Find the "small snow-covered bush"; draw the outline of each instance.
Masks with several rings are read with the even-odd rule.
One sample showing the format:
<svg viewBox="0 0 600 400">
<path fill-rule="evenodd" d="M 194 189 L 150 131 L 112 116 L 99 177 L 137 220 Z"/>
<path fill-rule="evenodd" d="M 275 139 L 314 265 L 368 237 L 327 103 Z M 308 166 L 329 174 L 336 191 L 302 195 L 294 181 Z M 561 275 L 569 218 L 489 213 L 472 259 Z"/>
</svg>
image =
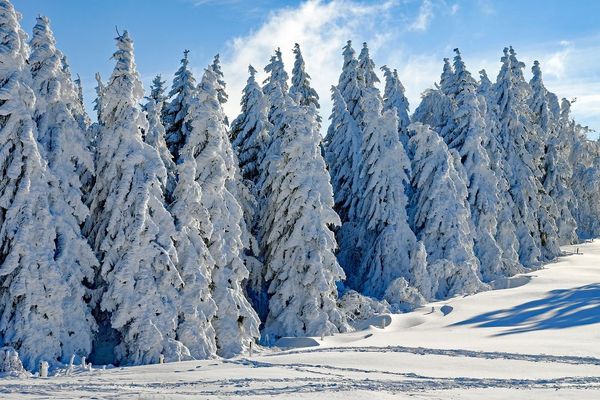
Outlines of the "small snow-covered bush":
<svg viewBox="0 0 600 400">
<path fill-rule="evenodd" d="M 390 312 L 390 307 L 386 300 L 380 301 L 363 295 L 353 290 L 349 290 L 341 297 L 338 303 L 340 308 L 344 313 L 349 321 L 356 320 L 363 320 L 368 319 L 374 316 Z"/>
<path fill-rule="evenodd" d="M 421 294 L 415 287 L 409 285 L 405 278 L 401 277 L 391 282 L 388 286 L 384 296 L 385 300 L 390 303 L 390 308 L 392 312 L 408 312 L 426 303 L 426 299 Z"/>
<path fill-rule="evenodd" d="M 17 352 L 14 348 L 8 346 L 0 348 L 0 377 L 7 376 L 20 376 L 20 377 L 29 375 L 26 370 L 25 370 Z"/>
</svg>

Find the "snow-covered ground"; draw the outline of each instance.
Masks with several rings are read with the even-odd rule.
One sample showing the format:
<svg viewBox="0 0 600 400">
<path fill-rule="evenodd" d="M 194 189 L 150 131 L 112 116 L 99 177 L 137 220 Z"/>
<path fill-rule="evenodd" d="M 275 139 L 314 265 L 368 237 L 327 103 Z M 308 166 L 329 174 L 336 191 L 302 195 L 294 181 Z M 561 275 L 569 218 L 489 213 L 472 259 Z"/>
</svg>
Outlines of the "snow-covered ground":
<svg viewBox="0 0 600 400">
<path fill-rule="evenodd" d="M 195 361 L 157 365 L 76 372 L 69 376 L 55 376 L 48 378 L 9 378 L 0 380 L 0 399 L 59 398 L 141 398 L 148 399 L 221 398 L 350 399 L 410 398 L 415 399 L 600 399 L 600 241 L 594 243 L 564 248 L 574 252 L 577 246 L 582 254 L 565 257 L 541 270 L 511 279 L 508 283 L 514 287 L 431 304 L 414 312 L 373 321 L 376 325 L 360 331 L 324 338 L 290 339 L 289 344 L 313 346 L 279 351 L 268 349 L 253 356 L 228 360 Z"/>
</svg>

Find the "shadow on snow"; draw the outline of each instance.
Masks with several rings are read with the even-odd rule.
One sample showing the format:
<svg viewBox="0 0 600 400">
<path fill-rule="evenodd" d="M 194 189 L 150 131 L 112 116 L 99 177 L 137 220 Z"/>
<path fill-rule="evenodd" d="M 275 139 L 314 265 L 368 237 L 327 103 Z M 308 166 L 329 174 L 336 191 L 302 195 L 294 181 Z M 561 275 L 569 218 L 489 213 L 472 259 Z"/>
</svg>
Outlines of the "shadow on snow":
<svg viewBox="0 0 600 400">
<path fill-rule="evenodd" d="M 512 328 L 493 336 L 499 336 L 550 329 L 561 329 L 578 326 L 600 323 L 600 282 L 575 288 L 555 290 L 550 291 L 545 298 L 528 302 L 506 309 L 497 310 L 481 314 L 472 318 L 453 324 L 453 326 L 462 325 L 474 325 L 478 327 L 505 327 Z"/>
</svg>

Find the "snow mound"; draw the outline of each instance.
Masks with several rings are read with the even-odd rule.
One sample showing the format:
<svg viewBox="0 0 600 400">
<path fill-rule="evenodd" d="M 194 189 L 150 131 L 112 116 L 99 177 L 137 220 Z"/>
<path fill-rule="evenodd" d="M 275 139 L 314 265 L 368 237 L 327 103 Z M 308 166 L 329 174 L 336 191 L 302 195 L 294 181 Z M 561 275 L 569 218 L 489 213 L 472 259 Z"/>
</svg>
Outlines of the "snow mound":
<svg viewBox="0 0 600 400">
<path fill-rule="evenodd" d="M 526 276 L 520 275 L 522 276 L 517 276 L 505 278 L 500 278 L 493 281 L 490 284 L 494 290 L 498 290 L 509 289 L 520 287 L 525 285 L 531 281 L 532 277 L 530 276 Z"/>
<path fill-rule="evenodd" d="M 320 346 L 319 342 L 313 338 L 307 337 L 281 337 L 275 344 L 276 347 L 287 349 L 296 348 L 314 347 Z"/>
<path fill-rule="evenodd" d="M 381 315 L 376 315 L 364 320 L 355 321 L 353 327 L 357 330 L 363 330 L 367 329 L 372 326 L 380 328 L 384 328 L 390 325 L 392 320 L 391 315 L 387 314 Z"/>
</svg>

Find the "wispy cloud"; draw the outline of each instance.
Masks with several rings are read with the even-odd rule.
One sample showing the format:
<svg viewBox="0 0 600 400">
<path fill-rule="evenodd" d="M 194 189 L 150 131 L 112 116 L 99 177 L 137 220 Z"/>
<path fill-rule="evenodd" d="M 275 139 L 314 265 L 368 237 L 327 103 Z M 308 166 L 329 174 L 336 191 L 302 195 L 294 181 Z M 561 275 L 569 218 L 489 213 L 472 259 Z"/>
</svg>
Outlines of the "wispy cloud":
<svg viewBox="0 0 600 400">
<path fill-rule="evenodd" d="M 387 1 L 374 4 L 367 4 L 344 0 L 335 0 L 328 2 L 310 0 L 296 7 L 288 7 L 272 12 L 258 29 L 245 36 L 233 39 L 228 45 L 228 49 L 223 55 L 223 69 L 230 84 L 229 91 L 231 99 L 226 106 L 226 112 L 231 116 L 235 116 L 239 111 L 240 94 L 246 80 L 248 64 L 252 64 L 259 72 L 269 59 L 275 48 L 281 47 L 286 67 L 289 73 L 293 64 L 293 55 L 291 51 L 296 42 L 300 44 L 305 58 L 307 70 L 312 77 L 312 82 L 321 97 L 322 113 L 326 119 L 330 111 L 330 87 L 337 82 L 342 62 L 341 51 L 347 40 L 353 40 L 355 48 L 359 53 L 362 41 L 368 41 L 373 56 L 377 57 L 379 48 L 391 46 L 392 38 L 395 37 L 393 23 L 387 16 L 390 9 L 398 5 L 397 1 Z M 380 66 L 383 60 L 377 60 Z"/>
<path fill-rule="evenodd" d="M 406 2 L 399 0 L 392 0 L 375 3 L 368 3 L 351 0 L 334 0 L 330 1 L 310 0 L 297 6 L 276 10 L 267 15 L 260 26 L 248 34 L 231 40 L 222 54 L 223 67 L 229 87 L 230 100 L 226 105 L 226 111 L 231 118 L 239 114 L 239 102 L 242 89 L 247 77 L 247 68 L 250 63 L 261 72 L 276 47 L 281 47 L 287 69 L 290 73 L 294 58 L 291 50 L 296 42 L 301 45 L 313 85 L 321 97 L 321 114 L 326 121 L 331 111 L 330 86 L 337 83 L 342 63 L 341 50 L 347 40 L 351 39 L 358 54 L 363 41 L 368 42 L 371 54 L 378 66 L 386 64 L 397 69 L 406 89 L 413 110 L 419 103 L 421 93 L 439 79 L 443 56 L 453 56 L 448 46 L 421 52 L 408 51 L 405 44 L 411 34 L 403 24 L 398 24 L 398 14 L 406 21 L 414 23 L 420 19 L 411 20 L 402 7 Z M 534 59 L 541 61 L 546 85 L 561 97 L 579 97 L 573 108 L 574 116 L 590 126 L 600 128 L 600 118 L 597 111 L 600 107 L 600 83 L 596 69 L 600 62 L 600 38 L 591 38 L 586 41 L 568 41 L 541 44 L 533 43 L 525 48 L 517 48 L 519 55 L 527 65 L 527 75 Z M 485 68 L 493 81 L 500 67 L 501 49 L 491 49 L 478 53 L 463 53 L 467 66 L 475 77 L 481 68 Z M 442 7 L 451 15 L 453 3 L 425 0 L 420 5 L 419 15 L 431 15 L 422 19 L 424 26 L 429 24 L 435 9 Z M 201 74 L 203 68 L 197 68 L 196 74 Z M 266 78 L 263 73 L 258 78 Z"/>
<path fill-rule="evenodd" d="M 431 0 L 423 0 L 421 5 L 419 9 L 419 12 L 416 18 L 409 27 L 409 30 L 414 31 L 426 31 L 434 15 L 433 9 L 433 5 Z"/>
</svg>

